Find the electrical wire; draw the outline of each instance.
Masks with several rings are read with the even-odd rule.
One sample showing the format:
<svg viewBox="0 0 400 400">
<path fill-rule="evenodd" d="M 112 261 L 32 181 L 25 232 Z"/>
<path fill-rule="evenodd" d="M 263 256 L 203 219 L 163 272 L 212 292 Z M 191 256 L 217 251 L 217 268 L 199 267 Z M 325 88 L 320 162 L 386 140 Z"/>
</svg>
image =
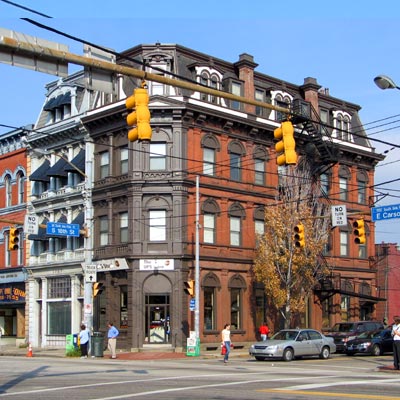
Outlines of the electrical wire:
<svg viewBox="0 0 400 400">
<path fill-rule="evenodd" d="M 54 18 L 43 13 L 27 7 L 16 3 L 9 0 L 0 0 L 1 1 L 8 4 L 25 10 L 30 12 L 41 16 L 47 18 Z"/>
</svg>

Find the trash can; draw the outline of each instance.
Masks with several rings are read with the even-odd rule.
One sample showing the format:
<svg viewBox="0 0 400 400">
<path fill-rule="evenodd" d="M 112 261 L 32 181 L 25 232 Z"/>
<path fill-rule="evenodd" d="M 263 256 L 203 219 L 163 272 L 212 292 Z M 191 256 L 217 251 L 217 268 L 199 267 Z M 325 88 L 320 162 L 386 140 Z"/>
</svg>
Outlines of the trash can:
<svg viewBox="0 0 400 400">
<path fill-rule="evenodd" d="M 92 357 L 103 357 L 104 345 L 104 337 L 102 333 L 100 332 L 93 332 L 93 333 L 91 337 L 91 353 Z"/>
</svg>

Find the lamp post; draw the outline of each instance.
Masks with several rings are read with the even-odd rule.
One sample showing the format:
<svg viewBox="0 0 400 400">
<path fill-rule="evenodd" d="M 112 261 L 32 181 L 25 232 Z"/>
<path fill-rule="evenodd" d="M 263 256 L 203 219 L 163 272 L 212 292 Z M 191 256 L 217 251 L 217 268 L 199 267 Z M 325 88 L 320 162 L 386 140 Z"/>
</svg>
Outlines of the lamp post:
<svg viewBox="0 0 400 400">
<path fill-rule="evenodd" d="M 374 80 L 375 84 L 381 89 L 383 90 L 388 89 L 396 89 L 400 90 L 400 87 L 389 77 L 385 75 L 379 75 L 374 78 Z"/>
</svg>

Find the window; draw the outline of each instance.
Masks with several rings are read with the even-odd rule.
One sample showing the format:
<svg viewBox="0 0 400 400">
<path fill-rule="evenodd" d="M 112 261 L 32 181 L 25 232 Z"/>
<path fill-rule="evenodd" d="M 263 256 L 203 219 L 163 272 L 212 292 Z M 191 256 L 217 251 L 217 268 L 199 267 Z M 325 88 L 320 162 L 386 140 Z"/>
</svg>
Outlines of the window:
<svg viewBox="0 0 400 400">
<path fill-rule="evenodd" d="M 276 106 L 284 108 L 290 108 L 291 100 L 289 96 L 284 96 L 281 94 L 277 94 L 275 97 L 275 101 L 274 101 Z M 276 120 L 279 122 L 286 120 L 286 113 L 284 113 L 277 111 L 276 114 Z"/>
<path fill-rule="evenodd" d="M 128 328 L 128 287 L 127 285 L 124 285 L 120 286 L 120 328 Z"/>
<path fill-rule="evenodd" d="M 110 167 L 109 152 L 107 151 L 100 153 L 100 179 L 103 179 L 109 176 L 110 172 Z"/>
<path fill-rule="evenodd" d="M 265 91 L 260 89 L 256 89 L 255 92 L 255 99 L 256 101 L 265 102 Z M 263 107 L 259 106 L 256 106 L 255 111 L 256 115 L 261 116 L 264 114 L 264 110 Z"/>
<path fill-rule="evenodd" d="M 338 111 L 334 112 L 334 125 L 336 129 L 336 137 L 344 141 L 350 141 L 351 137 L 350 136 L 350 132 L 351 126 L 350 121 L 350 117 L 347 113 L 337 112 Z"/>
<path fill-rule="evenodd" d="M 240 154 L 232 153 L 230 153 L 230 179 L 236 181 L 240 181 L 241 179 L 241 158 Z"/>
<path fill-rule="evenodd" d="M 359 171 L 357 174 L 357 178 L 358 198 L 358 203 L 361 204 L 366 204 L 367 202 L 367 191 L 368 175 L 363 171 Z"/>
<path fill-rule="evenodd" d="M 241 323 L 241 289 L 239 288 L 231 288 L 231 294 L 230 298 L 231 304 L 231 324 L 234 330 L 237 330 L 242 328 Z"/>
<path fill-rule="evenodd" d="M 47 297 L 50 299 L 59 298 L 70 298 L 71 296 L 71 279 L 68 277 L 63 277 L 59 278 L 52 278 L 48 279 Z"/>
<path fill-rule="evenodd" d="M 233 246 L 240 246 L 241 242 L 241 218 L 232 216 L 230 218 L 230 245 Z"/>
<path fill-rule="evenodd" d="M 124 147 L 120 148 L 120 171 L 121 175 L 123 174 L 127 174 L 129 170 L 129 165 L 128 160 L 129 156 L 129 152 L 127 147 Z"/>
<path fill-rule="evenodd" d="M 265 183 L 265 164 L 264 160 L 259 159 L 255 159 L 255 184 L 262 185 L 266 184 Z"/>
<path fill-rule="evenodd" d="M 203 226 L 204 238 L 203 237 L 204 243 L 208 243 L 212 244 L 215 243 L 215 214 L 204 214 Z"/>
<path fill-rule="evenodd" d="M 120 228 L 120 242 L 123 243 L 127 243 L 128 241 L 129 232 L 128 227 L 129 223 L 128 218 L 128 212 L 124 212 L 119 214 Z"/>
<path fill-rule="evenodd" d="M 19 172 L 17 175 L 17 179 L 18 197 L 18 204 L 22 204 L 24 203 L 25 185 L 26 180 L 24 175 L 22 174 L 24 173 Z"/>
<path fill-rule="evenodd" d="M 150 170 L 154 171 L 155 170 L 165 170 L 166 168 L 166 143 L 150 143 L 149 151 L 150 151 L 149 155 L 150 165 Z"/>
<path fill-rule="evenodd" d="M 149 213 L 149 241 L 166 241 L 166 210 L 151 210 Z"/>
<path fill-rule="evenodd" d="M 255 234 L 258 235 L 264 235 L 265 231 L 265 222 L 262 220 L 255 220 Z"/>
<path fill-rule="evenodd" d="M 343 256 L 348 256 L 349 252 L 348 243 L 349 235 L 347 231 L 340 231 L 340 255 Z"/>
<path fill-rule="evenodd" d="M 237 82 L 232 82 L 231 85 L 231 93 L 234 95 L 241 96 L 241 84 Z M 231 100 L 230 104 L 232 109 L 239 110 L 241 109 L 241 104 L 240 102 L 235 100 Z"/>
<path fill-rule="evenodd" d="M 108 242 L 109 232 L 109 228 L 108 217 L 106 216 L 102 216 L 100 217 L 99 218 L 99 236 L 100 246 L 104 246 L 109 244 Z"/>
<path fill-rule="evenodd" d="M 327 196 L 329 195 L 330 183 L 329 175 L 325 173 L 322 173 L 320 176 L 320 180 L 321 190 L 323 194 L 323 195 Z"/>
<path fill-rule="evenodd" d="M 203 174 L 213 176 L 215 175 L 215 149 L 208 148 L 204 148 L 203 151 Z"/>
<path fill-rule="evenodd" d="M 340 200 L 342 200 L 347 201 L 348 197 L 348 185 L 347 178 L 345 177 L 339 177 L 339 196 Z"/>
<path fill-rule="evenodd" d="M 215 330 L 216 328 L 216 322 L 215 313 L 216 309 L 215 304 L 215 288 L 213 287 L 204 287 L 204 329 L 207 330 Z"/>
<path fill-rule="evenodd" d="M 5 188 L 6 198 L 6 207 L 10 207 L 12 204 L 12 192 L 11 177 L 10 175 L 6 175 L 4 179 Z"/>
</svg>

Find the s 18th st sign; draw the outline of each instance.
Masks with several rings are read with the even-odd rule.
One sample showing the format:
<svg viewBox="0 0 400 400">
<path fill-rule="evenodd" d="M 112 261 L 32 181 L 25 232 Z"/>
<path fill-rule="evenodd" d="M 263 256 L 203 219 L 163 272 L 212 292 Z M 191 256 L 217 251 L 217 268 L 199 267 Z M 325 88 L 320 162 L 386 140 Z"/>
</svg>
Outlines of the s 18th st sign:
<svg viewBox="0 0 400 400">
<path fill-rule="evenodd" d="M 372 221 L 376 221 L 400 218 L 400 204 L 396 204 L 394 205 L 390 205 L 378 207 L 373 207 L 371 210 Z"/>
</svg>

